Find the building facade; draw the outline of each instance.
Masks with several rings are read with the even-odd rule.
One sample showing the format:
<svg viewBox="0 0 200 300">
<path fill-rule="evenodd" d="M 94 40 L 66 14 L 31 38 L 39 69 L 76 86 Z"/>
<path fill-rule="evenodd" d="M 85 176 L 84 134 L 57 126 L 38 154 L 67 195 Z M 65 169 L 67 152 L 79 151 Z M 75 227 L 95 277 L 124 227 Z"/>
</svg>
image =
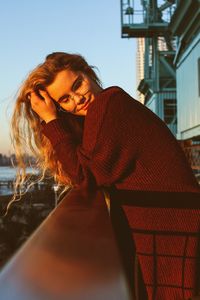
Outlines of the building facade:
<svg viewBox="0 0 200 300">
<path fill-rule="evenodd" d="M 176 68 L 177 96 L 177 118 L 178 122 L 177 131 L 177 139 L 181 141 L 186 154 L 192 167 L 196 171 L 196 175 L 200 176 L 200 2 L 197 0 L 191 1 L 178 1 L 177 8 L 171 20 L 170 27 L 172 33 L 177 39 L 177 46 L 176 55 L 174 60 L 174 64 Z"/>
<path fill-rule="evenodd" d="M 200 0 L 172 0 L 131 1 L 121 0 L 122 38 L 138 38 L 137 58 L 138 99 L 160 117 L 167 125 L 175 136 L 180 142 L 188 158 L 192 168 L 198 171 L 200 176 Z"/>
</svg>

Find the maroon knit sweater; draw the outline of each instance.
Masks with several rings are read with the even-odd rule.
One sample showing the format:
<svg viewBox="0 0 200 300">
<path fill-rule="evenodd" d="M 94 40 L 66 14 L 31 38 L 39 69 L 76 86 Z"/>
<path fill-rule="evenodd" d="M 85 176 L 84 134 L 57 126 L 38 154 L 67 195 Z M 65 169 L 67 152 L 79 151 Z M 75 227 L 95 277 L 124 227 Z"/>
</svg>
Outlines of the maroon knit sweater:
<svg viewBox="0 0 200 300">
<path fill-rule="evenodd" d="M 118 87 L 110 87 L 99 93 L 89 107 L 84 123 L 82 142 L 79 143 L 68 125 L 67 114 L 65 119 L 59 118 L 44 125 L 43 130 L 44 135 L 50 140 L 57 156 L 63 167 L 69 175 L 74 183 L 86 185 L 92 185 L 111 187 L 117 190 L 142 191 L 153 193 L 169 194 L 168 199 L 172 195 L 176 203 L 176 195 L 182 195 L 187 192 L 188 196 L 195 198 L 193 206 L 183 204 L 179 201 L 179 207 L 173 206 L 173 200 L 169 206 L 160 196 L 160 205 L 151 205 L 151 198 L 147 198 L 142 204 L 131 202 L 123 204 L 123 208 L 131 228 L 149 299 L 165 300 L 172 299 L 186 299 L 195 293 L 196 267 L 196 260 L 200 222 L 200 210 L 196 199 L 200 193 L 200 189 L 186 160 L 184 153 L 173 135 L 165 124 L 152 112 Z"/>
</svg>

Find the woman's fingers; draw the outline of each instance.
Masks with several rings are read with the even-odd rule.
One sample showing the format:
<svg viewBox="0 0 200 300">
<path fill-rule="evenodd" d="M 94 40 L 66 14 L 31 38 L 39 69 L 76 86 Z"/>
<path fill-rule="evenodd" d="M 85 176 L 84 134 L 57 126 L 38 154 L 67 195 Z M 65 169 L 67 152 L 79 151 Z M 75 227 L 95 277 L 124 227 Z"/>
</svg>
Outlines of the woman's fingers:
<svg viewBox="0 0 200 300">
<path fill-rule="evenodd" d="M 29 95 L 29 97 L 32 109 L 37 113 L 39 114 L 38 112 L 43 109 L 44 109 L 46 105 L 44 101 L 44 100 L 41 99 L 35 92 L 31 92 Z"/>
<path fill-rule="evenodd" d="M 40 118 L 41 118 L 45 121 L 48 122 L 51 120 L 55 119 L 57 117 L 57 113 L 56 108 L 53 102 L 49 96 L 47 92 L 43 91 L 40 90 L 39 92 L 40 96 L 35 93 L 34 91 L 30 93 L 30 101 L 32 109 L 38 114 Z"/>
<path fill-rule="evenodd" d="M 49 95 L 46 91 L 42 90 L 39 90 L 39 93 L 46 103 L 48 103 L 52 102 L 52 101 Z"/>
</svg>

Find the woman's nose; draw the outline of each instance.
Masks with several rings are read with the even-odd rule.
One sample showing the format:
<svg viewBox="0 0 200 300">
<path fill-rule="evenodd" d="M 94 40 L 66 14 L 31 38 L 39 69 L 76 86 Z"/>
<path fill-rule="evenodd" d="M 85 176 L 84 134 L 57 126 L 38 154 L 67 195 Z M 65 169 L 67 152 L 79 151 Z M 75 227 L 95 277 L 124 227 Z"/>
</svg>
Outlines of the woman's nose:
<svg viewBox="0 0 200 300">
<path fill-rule="evenodd" d="M 86 99 L 83 95 L 74 95 L 74 98 L 76 105 L 83 104 L 84 104 L 84 103 Z"/>
</svg>

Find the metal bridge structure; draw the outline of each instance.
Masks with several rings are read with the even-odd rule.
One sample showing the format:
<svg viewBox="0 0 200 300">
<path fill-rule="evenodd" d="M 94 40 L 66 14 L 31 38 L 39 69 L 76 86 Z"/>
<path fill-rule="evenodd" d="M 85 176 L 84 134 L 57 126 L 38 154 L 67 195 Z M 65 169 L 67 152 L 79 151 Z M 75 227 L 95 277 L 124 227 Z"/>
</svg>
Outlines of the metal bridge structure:
<svg viewBox="0 0 200 300">
<path fill-rule="evenodd" d="M 171 36 L 169 26 L 171 19 L 176 7 L 175 0 L 162 1 L 158 0 L 143 0 L 139 1 L 129 0 L 121 0 L 121 32 L 122 38 L 144 38 L 144 61 L 143 65 L 144 69 L 144 78 L 141 79 L 137 88 L 144 96 L 144 104 L 157 114 L 168 126 L 175 136 L 177 128 L 176 97 L 176 71 L 172 61 L 174 61 L 176 44 L 174 37 Z"/>
</svg>

